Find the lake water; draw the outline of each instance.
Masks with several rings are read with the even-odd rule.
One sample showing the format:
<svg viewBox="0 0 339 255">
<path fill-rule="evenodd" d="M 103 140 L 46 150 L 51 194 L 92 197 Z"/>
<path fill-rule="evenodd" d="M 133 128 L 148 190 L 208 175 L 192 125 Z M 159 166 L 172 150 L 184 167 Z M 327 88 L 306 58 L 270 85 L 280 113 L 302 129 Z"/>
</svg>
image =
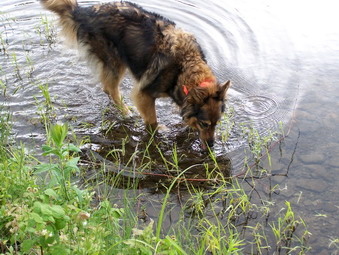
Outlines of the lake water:
<svg viewBox="0 0 339 255">
<path fill-rule="evenodd" d="M 271 151 L 273 173 L 289 172 L 287 176 L 276 176 L 268 185 L 267 180 L 262 180 L 262 193 L 270 185 L 279 184 L 280 190 L 272 199 L 279 209 L 286 200 L 291 201 L 293 209 L 304 218 L 312 235 L 309 242 L 313 249 L 308 254 L 339 254 L 338 245 L 330 242 L 339 238 L 339 159 L 339 114 L 338 110 L 339 74 L 339 16 L 337 12 L 339 5 L 336 1 L 277 0 L 235 1 L 142 0 L 135 2 L 147 9 L 161 14 L 175 21 L 178 26 L 195 34 L 205 53 L 209 63 L 219 80 L 232 80 L 232 86 L 229 92 L 228 108 L 235 125 L 230 127 L 229 137 L 224 139 L 225 128 L 220 126 L 214 151 L 222 169 L 233 175 L 241 174 L 247 140 L 241 136 L 241 126 L 250 124 L 262 135 L 267 135 L 270 130 L 279 130 L 281 124 L 288 135 L 281 146 Z M 55 20 L 55 16 L 43 10 L 37 1 L 21 0 L 1 0 L 0 5 L 0 68 L 1 88 L 0 102 L 7 107 L 13 115 L 14 123 L 13 130 L 17 138 L 32 146 L 40 147 L 45 138 L 45 131 L 39 117 L 39 105 L 44 99 L 37 85 L 47 82 L 57 116 L 56 120 L 71 123 L 77 136 L 90 136 L 92 149 L 98 148 L 102 151 L 108 151 L 115 146 L 120 146 L 127 135 L 132 138 L 125 144 L 128 158 L 147 137 L 137 113 L 132 119 L 124 120 L 105 95 L 84 61 L 78 58 L 76 52 L 65 47 L 59 40 L 48 45 L 45 34 L 38 31 L 45 31 L 44 19 Z M 204 162 L 204 157 L 199 150 L 199 145 L 193 134 L 187 140 L 187 130 L 182 126 L 179 111 L 170 100 L 158 100 L 157 109 L 159 122 L 164 124 L 172 131 L 160 135 L 157 139 L 164 140 L 162 148 L 169 156 L 175 142 L 178 152 L 187 156 L 181 162 L 183 167 Z M 128 76 L 122 84 L 124 97 L 128 105 L 132 105 L 128 95 L 133 82 Z M 149 199 L 155 201 L 161 196 L 150 188 L 152 181 L 143 184 L 144 192 L 149 192 Z M 147 212 L 151 217 L 156 218 L 157 210 L 156 205 Z M 98 1 L 80 1 L 80 5 L 92 5 Z"/>
</svg>

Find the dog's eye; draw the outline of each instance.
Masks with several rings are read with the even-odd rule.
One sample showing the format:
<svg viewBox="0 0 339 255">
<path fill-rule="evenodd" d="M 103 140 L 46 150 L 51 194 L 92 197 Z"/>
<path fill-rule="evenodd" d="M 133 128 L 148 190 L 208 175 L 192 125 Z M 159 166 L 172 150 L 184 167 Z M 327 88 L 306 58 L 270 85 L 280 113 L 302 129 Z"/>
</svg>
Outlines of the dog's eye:
<svg viewBox="0 0 339 255">
<path fill-rule="evenodd" d="M 199 125 L 202 129 L 206 129 L 212 124 L 208 121 L 201 121 L 200 120 Z"/>
</svg>

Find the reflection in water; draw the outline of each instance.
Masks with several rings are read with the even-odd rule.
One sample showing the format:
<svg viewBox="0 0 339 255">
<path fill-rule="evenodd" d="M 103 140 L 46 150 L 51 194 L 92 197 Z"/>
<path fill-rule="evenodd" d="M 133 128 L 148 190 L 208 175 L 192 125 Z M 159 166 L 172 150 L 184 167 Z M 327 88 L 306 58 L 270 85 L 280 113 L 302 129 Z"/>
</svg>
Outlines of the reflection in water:
<svg viewBox="0 0 339 255">
<path fill-rule="evenodd" d="M 174 1 L 141 0 L 136 2 L 149 10 L 157 12 L 175 21 L 178 26 L 194 33 L 205 51 L 209 63 L 221 81 L 231 79 L 233 84 L 229 95 L 228 110 L 233 126 L 227 126 L 229 119 L 225 118 L 219 128 L 214 152 L 220 169 L 224 176 L 241 174 L 247 140 L 242 134 L 241 126 L 252 126 L 265 136 L 269 130 L 277 130 L 280 122 L 289 128 L 292 116 L 296 116 L 300 128 L 300 142 L 293 127 L 280 156 L 278 152 L 272 152 L 274 170 L 290 169 L 289 179 L 277 180 L 273 184 L 262 181 L 263 190 L 275 184 L 286 185 L 286 190 L 280 193 L 277 203 L 296 198 L 294 194 L 302 194 L 303 199 L 295 199 L 295 208 L 308 216 L 315 237 L 313 254 L 324 253 L 328 247 L 328 240 L 338 237 L 336 214 L 339 204 L 337 191 L 338 175 L 337 149 L 338 139 L 337 127 L 339 123 L 337 94 L 338 87 L 339 40 L 337 6 L 336 1 L 273 1 L 269 0 L 255 1 Z M 186 177 L 195 178 L 206 178 L 205 162 L 210 170 L 215 168 L 214 162 L 200 152 L 196 137 L 182 126 L 179 111 L 173 108 L 170 100 L 158 100 L 158 110 L 159 122 L 168 126 L 171 131 L 154 137 L 159 147 L 148 146 L 149 136 L 143 129 L 143 125 L 137 114 L 128 120 L 123 120 L 104 93 L 84 62 L 58 42 L 46 44 L 51 35 L 46 32 L 46 18 L 50 21 L 55 18 L 49 12 L 47 16 L 36 1 L 2 0 L 0 4 L 0 52 L 1 102 L 13 112 L 14 124 L 13 129 L 18 138 L 33 145 L 43 142 L 45 131 L 41 124 L 41 109 L 46 100 L 41 94 L 39 84 L 48 83 L 54 110 L 48 113 L 53 120 L 71 122 L 78 137 L 89 137 L 93 145 L 84 158 L 96 157 L 97 161 L 111 165 L 110 172 L 130 177 L 128 171 L 121 173 L 121 169 L 133 170 L 134 166 L 145 165 L 145 174 L 149 172 L 174 176 L 167 164 L 173 163 L 174 143 L 177 151 L 179 169 L 184 169 L 192 165 L 197 165 Z M 167 178 L 137 176 L 145 190 Z M 127 104 L 132 105 L 129 96 L 132 80 L 127 77 L 122 85 Z M 314 211 L 328 215 L 327 219 L 321 219 L 315 215 Z M 116 156 L 125 164 L 115 168 Z M 83 5 L 90 5 L 98 1 L 79 1 Z M 156 197 L 161 195 L 149 192 L 149 196 Z M 298 147 L 295 151 L 295 140 L 299 141 Z M 226 130 L 229 134 L 224 140 Z M 57 29 L 52 26 L 49 31 Z"/>
</svg>

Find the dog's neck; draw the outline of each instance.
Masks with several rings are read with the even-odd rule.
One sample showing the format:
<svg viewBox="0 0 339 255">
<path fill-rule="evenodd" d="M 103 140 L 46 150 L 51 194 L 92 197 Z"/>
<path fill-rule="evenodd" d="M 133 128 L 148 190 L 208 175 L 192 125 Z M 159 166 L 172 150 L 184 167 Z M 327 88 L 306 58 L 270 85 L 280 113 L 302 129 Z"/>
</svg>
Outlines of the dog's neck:
<svg viewBox="0 0 339 255">
<path fill-rule="evenodd" d="M 163 50 L 166 54 L 170 53 L 171 56 L 175 59 L 177 63 L 181 68 L 181 73 L 178 77 L 177 83 L 181 89 L 184 85 L 185 91 L 180 89 L 181 96 L 187 96 L 188 93 L 192 88 L 211 84 L 212 86 L 216 84 L 216 79 L 213 73 L 210 68 L 204 60 L 204 57 L 199 45 L 193 35 L 186 32 L 173 26 L 168 26 L 163 32 L 162 30 L 163 37 L 161 37 L 160 45 L 159 49 Z M 180 105 L 183 102 L 176 102 Z M 212 80 L 208 83 L 207 80 Z"/>
<path fill-rule="evenodd" d="M 178 78 L 178 84 L 183 87 L 183 91 L 186 96 L 190 90 L 195 87 L 205 87 L 212 86 L 216 83 L 216 79 L 214 75 L 208 65 L 201 59 L 200 58 L 197 62 L 196 58 L 195 60 L 191 61 L 185 63 L 182 73 Z"/>
</svg>

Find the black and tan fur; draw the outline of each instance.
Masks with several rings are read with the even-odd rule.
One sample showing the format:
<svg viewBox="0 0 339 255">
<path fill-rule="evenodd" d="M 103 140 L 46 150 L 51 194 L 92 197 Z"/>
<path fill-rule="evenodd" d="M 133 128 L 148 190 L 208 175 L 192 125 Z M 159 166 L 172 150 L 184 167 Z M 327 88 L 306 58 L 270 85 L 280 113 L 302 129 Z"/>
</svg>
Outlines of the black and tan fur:
<svg viewBox="0 0 339 255">
<path fill-rule="evenodd" d="M 185 123 L 198 130 L 203 144 L 213 145 L 215 127 L 221 116 L 223 110 L 225 94 L 231 83 L 219 84 L 206 62 L 204 55 L 194 36 L 176 27 L 173 22 L 157 14 L 149 12 L 130 2 L 116 2 L 96 5 L 91 7 L 80 7 L 75 0 L 40 0 L 43 6 L 59 15 L 63 33 L 70 42 L 84 52 L 89 62 L 95 65 L 105 92 L 111 96 L 115 103 L 127 115 L 129 110 L 122 101 L 119 89 L 119 85 L 127 69 L 128 69 L 136 80 L 132 93 L 133 100 L 146 125 L 156 128 L 157 124 L 155 105 L 155 100 L 160 97 L 171 97 L 181 109 L 181 114 Z M 198 85 L 205 82 L 206 86 L 202 87 Z M 183 86 L 186 86 L 188 93 L 184 91 Z"/>
</svg>

